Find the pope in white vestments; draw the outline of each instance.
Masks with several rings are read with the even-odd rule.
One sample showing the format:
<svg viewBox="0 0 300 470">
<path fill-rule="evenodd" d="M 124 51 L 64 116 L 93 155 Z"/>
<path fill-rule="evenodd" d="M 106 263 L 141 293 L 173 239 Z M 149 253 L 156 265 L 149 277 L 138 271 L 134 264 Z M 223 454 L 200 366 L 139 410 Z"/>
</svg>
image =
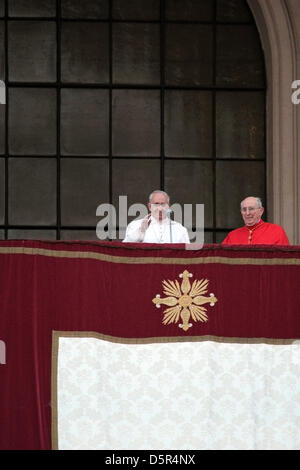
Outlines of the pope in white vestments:
<svg viewBox="0 0 300 470">
<path fill-rule="evenodd" d="M 147 243 L 190 243 L 187 229 L 179 223 L 172 220 L 168 217 L 169 207 L 169 196 L 163 191 L 157 190 L 150 194 L 148 206 L 150 212 L 146 217 L 132 221 L 127 227 L 125 237 L 123 242 L 129 242 L 136 243 L 140 242 Z"/>
</svg>

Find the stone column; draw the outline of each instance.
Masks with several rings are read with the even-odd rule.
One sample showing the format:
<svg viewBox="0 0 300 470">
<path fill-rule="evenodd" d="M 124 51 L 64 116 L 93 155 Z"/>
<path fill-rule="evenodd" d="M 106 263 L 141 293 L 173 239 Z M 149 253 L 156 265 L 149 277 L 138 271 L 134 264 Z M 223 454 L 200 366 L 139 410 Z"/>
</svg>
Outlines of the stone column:
<svg viewBox="0 0 300 470">
<path fill-rule="evenodd" d="M 299 56 L 300 46 L 300 5 L 298 0 L 248 0 L 258 28 L 265 56 L 267 85 L 267 111 L 266 115 L 267 145 L 267 172 L 268 220 L 283 226 L 289 237 L 291 244 L 300 244 L 300 203 L 299 199 L 300 161 L 300 136 L 299 138 L 300 106 L 292 103 L 291 96 L 293 91 L 291 87 L 293 81 L 300 78 Z"/>
</svg>

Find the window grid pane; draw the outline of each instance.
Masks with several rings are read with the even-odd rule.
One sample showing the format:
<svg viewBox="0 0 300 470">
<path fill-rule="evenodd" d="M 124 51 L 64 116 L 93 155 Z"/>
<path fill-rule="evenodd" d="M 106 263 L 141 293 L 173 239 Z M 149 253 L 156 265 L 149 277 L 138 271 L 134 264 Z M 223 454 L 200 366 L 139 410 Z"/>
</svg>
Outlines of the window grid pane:
<svg viewBox="0 0 300 470">
<path fill-rule="evenodd" d="M 166 189 L 177 203 L 205 203 L 206 242 L 220 242 L 223 235 L 241 223 L 238 218 L 237 198 L 246 196 L 243 191 L 258 191 L 266 204 L 265 85 L 264 59 L 257 30 L 246 0 L 112 0 L 63 0 L 59 3 L 54 0 L 12 0 L 0 3 L 0 77 L 7 85 L 7 104 L 0 109 L 0 238 L 40 237 L 46 239 L 96 239 L 96 208 L 101 203 L 114 203 L 117 208 L 119 195 L 127 193 L 131 202 L 147 202 L 148 193 L 155 188 Z M 38 207 L 30 213 L 30 197 Z"/>
</svg>

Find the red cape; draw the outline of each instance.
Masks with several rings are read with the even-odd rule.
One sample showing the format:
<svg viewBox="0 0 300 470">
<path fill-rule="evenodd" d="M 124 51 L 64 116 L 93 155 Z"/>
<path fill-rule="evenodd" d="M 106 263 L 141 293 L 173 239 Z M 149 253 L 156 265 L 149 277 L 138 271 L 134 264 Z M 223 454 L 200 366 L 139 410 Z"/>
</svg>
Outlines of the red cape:
<svg viewBox="0 0 300 470">
<path fill-rule="evenodd" d="M 281 226 L 274 224 L 266 222 L 260 221 L 259 223 L 251 227 L 245 226 L 234 230 L 229 233 L 222 243 L 226 245 L 249 245 L 247 244 L 256 245 L 260 244 L 265 245 L 290 245 L 287 235 Z M 250 229 L 253 232 L 250 235 Z"/>
</svg>

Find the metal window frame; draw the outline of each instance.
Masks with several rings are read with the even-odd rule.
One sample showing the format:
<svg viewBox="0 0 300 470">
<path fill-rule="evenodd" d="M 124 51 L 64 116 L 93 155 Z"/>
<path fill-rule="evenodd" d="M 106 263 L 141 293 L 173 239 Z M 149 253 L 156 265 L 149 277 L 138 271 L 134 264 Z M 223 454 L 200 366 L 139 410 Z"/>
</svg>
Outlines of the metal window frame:
<svg viewBox="0 0 300 470">
<path fill-rule="evenodd" d="M 61 240 L 61 230 L 95 230 L 95 227 L 85 226 L 63 226 L 61 219 L 61 159 L 72 158 L 106 159 L 109 163 L 109 201 L 104 201 L 112 203 L 113 197 L 112 183 L 113 179 L 113 160 L 135 159 L 160 160 L 160 181 L 161 189 L 165 189 L 165 175 L 164 168 L 166 160 L 180 161 L 184 160 L 211 161 L 213 166 L 213 226 L 205 229 L 206 232 L 213 233 L 213 240 L 215 244 L 217 232 L 226 232 L 232 228 L 217 227 L 216 200 L 217 189 L 216 178 L 216 171 L 217 161 L 234 161 L 247 162 L 251 160 L 238 158 L 231 159 L 217 158 L 216 153 L 216 96 L 218 91 L 246 91 L 259 91 L 264 93 L 264 158 L 252 160 L 255 162 L 264 161 L 264 192 L 263 197 L 266 205 L 267 186 L 266 175 L 266 84 L 262 87 L 245 87 L 241 88 L 217 87 L 216 82 L 216 70 L 217 46 L 216 41 L 218 25 L 256 25 L 248 4 L 252 22 L 223 22 L 217 21 L 217 0 L 213 0 L 213 21 L 166 21 L 165 16 L 165 0 L 160 1 L 160 20 L 127 20 L 113 19 L 112 8 L 113 0 L 109 2 L 109 14 L 108 19 L 80 19 L 62 18 L 60 0 L 56 0 L 56 17 L 12 17 L 8 15 L 8 0 L 5 0 L 5 16 L 0 19 L 4 22 L 5 79 L 6 87 L 5 142 L 5 154 L 0 156 L 5 162 L 5 204 L 4 225 L 0 225 L 0 230 L 4 230 L 4 237 L 8 240 L 8 231 L 13 229 L 30 230 L 39 229 L 56 230 L 56 239 Z M 47 156 L 47 158 L 55 158 L 57 163 L 56 202 L 57 216 L 56 225 L 10 225 L 8 216 L 9 204 L 9 158 L 44 158 L 43 156 L 31 155 L 18 156 L 10 155 L 8 143 L 9 89 L 18 87 L 55 88 L 57 92 L 57 151 L 56 156 Z M 61 134 L 61 92 L 63 88 L 104 89 L 109 90 L 109 147 L 107 156 L 61 156 L 60 140 Z M 113 156 L 112 149 L 112 111 L 113 91 L 119 89 L 125 89 L 160 90 L 160 157 Z M 210 91 L 212 95 L 212 158 L 184 157 L 166 157 L 164 145 L 165 94 L 166 90 L 193 90 Z M 213 30 L 213 83 L 212 87 L 194 86 L 171 86 L 165 84 L 165 30 L 166 24 L 184 24 L 211 25 Z M 105 84 L 91 84 L 61 83 L 61 31 L 63 22 L 88 22 L 109 24 L 109 82 Z M 17 82 L 9 81 L 8 30 L 8 24 L 10 20 L 17 21 L 39 21 L 56 22 L 56 82 Z M 113 84 L 113 25 L 118 23 L 137 23 L 158 24 L 160 28 L 160 85 Z M 264 67 L 263 73 L 266 78 L 264 57 L 261 49 Z"/>
</svg>

